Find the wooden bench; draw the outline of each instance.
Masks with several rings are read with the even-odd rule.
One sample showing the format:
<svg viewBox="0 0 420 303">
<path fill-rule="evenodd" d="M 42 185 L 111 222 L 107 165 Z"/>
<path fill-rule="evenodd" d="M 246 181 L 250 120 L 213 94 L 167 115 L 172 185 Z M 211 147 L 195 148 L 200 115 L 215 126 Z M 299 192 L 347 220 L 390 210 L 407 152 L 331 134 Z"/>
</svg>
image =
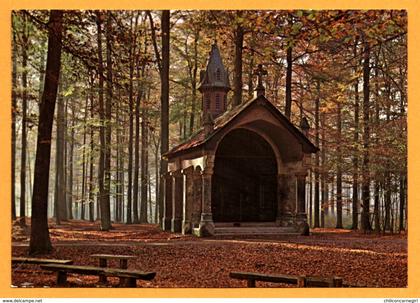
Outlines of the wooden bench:
<svg viewBox="0 0 420 303">
<path fill-rule="evenodd" d="M 136 279 L 147 280 L 151 280 L 155 277 L 156 273 L 154 272 L 147 272 L 131 271 L 124 269 L 104 268 L 100 267 L 84 266 L 67 265 L 53 264 L 44 264 L 46 265 L 41 265 L 41 269 L 48 270 L 57 272 L 57 278 L 56 282 L 58 286 L 62 286 L 66 284 L 67 280 L 67 273 L 73 273 L 87 275 L 101 275 L 107 277 L 120 277 L 120 286 L 125 287 L 136 287 Z"/>
<path fill-rule="evenodd" d="M 304 276 L 284 275 L 270 275 L 257 273 L 245 272 L 231 272 L 229 276 L 234 279 L 247 280 L 247 287 L 256 287 L 256 281 L 271 282 L 278 283 L 293 284 L 298 286 L 296 287 L 342 287 L 342 278 L 336 277 L 331 278 L 309 277 Z"/>
<path fill-rule="evenodd" d="M 68 265 L 73 264 L 73 261 L 72 260 L 68 260 L 48 259 L 36 258 L 18 257 L 12 257 L 11 262 L 12 260 L 12 264 L 55 264 Z"/>
<path fill-rule="evenodd" d="M 119 260 L 119 264 L 121 269 L 127 269 L 128 267 L 128 260 L 131 259 L 136 258 L 135 256 L 127 255 L 122 255 L 102 254 L 94 254 L 90 256 L 99 259 L 99 267 L 103 267 L 104 268 L 108 267 L 108 260 Z M 99 282 L 101 283 L 105 283 L 107 282 L 107 278 L 103 275 L 99 275 Z"/>
</svg>

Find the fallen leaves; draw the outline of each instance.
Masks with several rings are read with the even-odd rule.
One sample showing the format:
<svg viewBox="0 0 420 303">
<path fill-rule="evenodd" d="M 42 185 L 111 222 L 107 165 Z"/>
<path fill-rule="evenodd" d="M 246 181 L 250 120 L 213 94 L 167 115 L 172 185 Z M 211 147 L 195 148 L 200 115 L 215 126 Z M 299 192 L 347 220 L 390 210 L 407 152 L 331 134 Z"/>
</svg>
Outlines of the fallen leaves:
<svg viewBox="0 0 420 303">
<path fill-rule="evenodd" d="M 154 225 L 115 225 L 115 229 L 110 232 L 101 232 L 91 223 L 69 222 L 61 226 L 52 226 L 51 232 L 54 249 L 53 253 L 44 257 L 62 259 L 74 259 L 74 264 L 87 265 L 96 265 L 96 261 L 88 256 L 99 253 L 136 255 L 137 258 L 128 262 L 129 269 L 158 272 L 155 279 L 149 282 L 139 281 L 138 287 L 245 287 L 245 282 L 229 278 L 229 271 L 245 271 L 272 274 L 283 274 L 317 276 L 323 277 L 341 276 L 346 284 L 373 287 L 407 287 L 407 240 L 405 235 L 365 235 L 353 232 L 336 232 L 329 230 L 316 231 L 310 237 L 298 236 L 276 236 L 213 238 L 198 238 L 163 232 Z M 30 283 L 37 287 L 55 287 L 55 274 L 40 270 L 38 266 L 25 265 L 12 269 L 12 280 L 14 285 L 21 286 L 23 282 Z M 69 275 L 69 287 L 96 287 L 98 278 L 93 276 Z M 14 243 L 13 256 L 22 256 L 26 254 L 27 242 Z M 260 282 L 257 287 L 289 287 L 285 285 Z M 117 286 L 118 279 L 110 280 L 110 286 Z"/>
</svg>

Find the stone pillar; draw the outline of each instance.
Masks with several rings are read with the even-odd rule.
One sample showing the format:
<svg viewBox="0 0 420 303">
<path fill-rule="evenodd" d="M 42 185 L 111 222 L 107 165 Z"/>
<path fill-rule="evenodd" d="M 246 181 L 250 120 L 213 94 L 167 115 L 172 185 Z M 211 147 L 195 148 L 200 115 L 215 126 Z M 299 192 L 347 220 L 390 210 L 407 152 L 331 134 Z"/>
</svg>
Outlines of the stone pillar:
<svg viewBox="0 0 420 303">
<path fill-rule="evenodd" d="M 290 226 L 294 226 L 294 221 L 295 205 L 296 201 L 294 193 L 295 193 L 294 184 L 293 182 L 295 178 L 293 175 L 287 174 L 279 174 L 277 179 L 278 183 L 278 190 L 277 188 L 278 196 L 278 211 L 276 221 L 277 225 L 283 226 L 285 227 Z"/>
<path fill-rule="evenodd" d="M 202 173 L 202 209 L 201 218 L 199 226 L 199 236 L 210 236 L 214 235 L 214 230 L 215 226 L 212 217 L 211 202 L 212 186 L 211 182 L 212 180 L 212 176 L 213 172 L 211 168 L 206 168 Z"/>
<path fill-rule="evenodd" d="M 296 199 L 297 215 L 297 219 L 298 223 L 305 222 L 306 222 L 307 218 L 306 213 L 306 177 L 307 173 L 306 172 L 302 172 L 300 173 L 296 173 Z"/>
<path fill-rule="evenodd" d="M 171 230 L 172 208 L 172 176 L 169 174 L 171 173 L 167 173 L 163 176 L 162 180 L 164 184 L 162 188 L 164 189 L 164 193 L 163 198 L 164 196 L 163 210 L 162 225 L 162 229 L 166 231 L 170 231 Z"/>
<path fill-rule="evenodd" d="M 194 228 L 199 227 L 200 219 L 201 221 L 202 205 L 202 181 L 201 170 L 199 166 L 198 168 L 194 170 L 193 175 L 193 191 L 192 212 L 191 219 L 192 227 Z"/>
<path fill-rule="evenodd" d="M 191 221 L 192 217 L 192 206 L 194 197 L 193 186 L 193 181 L 194 167 L 190 166 L 189 168 L 182 170 L 183 178 L 183 210 L 182 233 L 184 234 L 191 233 L 192 229 L 192 225 Z"/>
<path fill-rule="evenodd" d="M 183 176 L 180 169 L 172 173 L 172 200 L 172 211 L 171 232 L 181 232 L 182 223 L 183 203 Z"/>
</svg>

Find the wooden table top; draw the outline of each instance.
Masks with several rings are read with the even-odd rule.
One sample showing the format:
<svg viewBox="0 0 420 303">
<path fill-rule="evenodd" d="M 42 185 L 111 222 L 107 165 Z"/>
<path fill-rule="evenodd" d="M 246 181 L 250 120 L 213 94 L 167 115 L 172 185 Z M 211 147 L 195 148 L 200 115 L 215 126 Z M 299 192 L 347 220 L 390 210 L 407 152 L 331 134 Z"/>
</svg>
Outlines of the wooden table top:
<svg viewBox="0 0 420 303">
<path fill-rule="evenodd" d="M 136 256 L 128 255 L 121 255 L 103 254 L 94 254 L 89 256 L 102 259 L 129 259 L 136 258 Z"/>
</svg>

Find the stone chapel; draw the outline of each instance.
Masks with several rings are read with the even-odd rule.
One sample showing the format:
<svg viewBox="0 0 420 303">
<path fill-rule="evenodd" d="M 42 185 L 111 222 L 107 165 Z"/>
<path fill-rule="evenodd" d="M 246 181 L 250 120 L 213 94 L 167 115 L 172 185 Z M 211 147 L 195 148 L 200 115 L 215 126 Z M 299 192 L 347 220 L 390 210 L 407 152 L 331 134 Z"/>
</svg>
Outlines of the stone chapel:
<svg viewBox="0 0 420 303">
<path fill-rule="evenodd" d="M 169 172 L 163 177 L 164 201 L 162 229 L 173 232 L 192 233 L 198 236 L 209 236 L 222 234 L 261 233 L 294 233 L 301 232 L 307 221 L 305 198 L 306 177 L 310 163 L 310 154 L 319 151 L 306 136 L 309 126 L 305 118 L 301 124 L 301 130 L 294 126 L 265 96 L 265 90 L 261 80 L 263 72 L 260 64 L 256 97 L 227 111 L 227 94 L 230 89 L 228 74 L 223 64 L 217 44 L 212 45 L 206 70 L 201 72 L 199 90 L 202 95 L 202 127 L 186 141 L 170 150 L 162 156 L 168 161 Z"/>
</svg>

